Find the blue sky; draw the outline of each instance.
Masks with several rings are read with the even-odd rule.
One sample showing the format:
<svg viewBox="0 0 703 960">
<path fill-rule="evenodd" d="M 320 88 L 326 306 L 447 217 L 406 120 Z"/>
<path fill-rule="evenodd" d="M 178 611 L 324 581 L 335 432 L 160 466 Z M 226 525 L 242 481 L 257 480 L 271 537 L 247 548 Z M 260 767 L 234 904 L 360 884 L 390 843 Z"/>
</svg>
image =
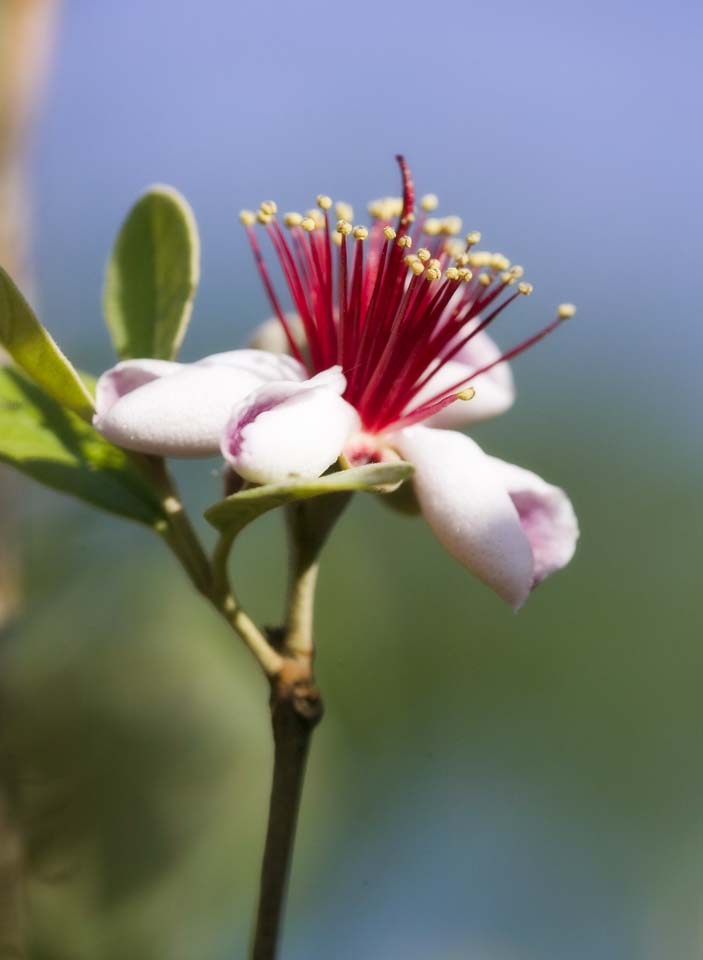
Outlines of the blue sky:
<svg viewBox="0 0 703 960">
<path fill-rule="evenodd" d="M 236 220 L 236 211 L 272 195 L 286 208 L 304 207 L 321 191 L 356 202 L 358 212 L 368 198 L 397 190 L 393 153 L 406 152 L 420 188 L 438 192 L 445 210 L 462 213 L 467 227 L 482 229 L 486 243 L 525 263 L 537 290 L 515 326 L 506 325 L 502 336 L 509 342 L 528 324 L 541 324 L 559 300 L 574 300 L 581 310 L 573 328 L 522 362 L 541 379 L 619 395 L 622 380 L 636 403 L 652 404 L 680 421 L 700 397 L 697 375 L 702 338 L 695 280 L 699 267 L 700 192 L 697 55 L 703 16 L 697 4 L 594 3 L 589 5 L 506 2 L 498 10 L 472 3 L 432 11 L 415 0 L 401 4 L 362 2 L 347 6 L 313 2 L 240 5 L 218 0 L 105 4 L 71 0 L 65 4 L 52 78 L 34 155 L 37 196 L 37 250 L 47 319 L 74 343 L 99 342 L 98 294 L 105 257 L 124 210 L 144 186 L 152 181 L 169 181 L 185 191 L 196 209 L 203 237 L 204 274 L 199 312 L 189 350 L 220 349 L 237 340 L 266 307 Z M 99 357 L 109 362 L 108 342 L 102 338 Z"/>
</svg>

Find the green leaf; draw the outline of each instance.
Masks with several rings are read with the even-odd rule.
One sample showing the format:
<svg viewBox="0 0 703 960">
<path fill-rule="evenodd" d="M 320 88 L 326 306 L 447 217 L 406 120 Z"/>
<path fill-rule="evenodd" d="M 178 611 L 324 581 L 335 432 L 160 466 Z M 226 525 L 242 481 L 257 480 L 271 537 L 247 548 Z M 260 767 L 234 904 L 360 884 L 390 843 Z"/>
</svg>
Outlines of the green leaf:
<svg viewBox="0 0 703 960">
<path fill-rule="evenodd" d="M 199 278 L 200 249 L 196 222 L 189 204 L 177 191 L 167 186 L 157 185 L 148 190 L 132 208 L 121 228 L 108 266 L 104 296 L 105 318 L 120 359 L 145 357 L 172 360 L 177 354 L 186 331 Z"/>
<path fill-rule="evenodd" d="M 369 491 L 374 492 L 381 486 L 394 485 L 406 480 L 412 473 L 413 467 L 403 460 L 390 463 L 372 464 L 336 472 L 314 479 L 305 478 L 251 488 L 231 496 L 214 505 L 206 511 L 205 517 L 213 526 L 232 537 L 236 536 L 244 527 L 259 516 L 277 507 L 297 501 L 339 492 Z"/>
<path fill-rule="evenodd" d="M 0 461 L 7 463 L 47 486 L 72 495 L 110 512 L 152 526 L 160 525 L 164 519 L 158 497 L 145 477 L 123 451 L 102 438 L 95 430 L 76 415 L 64 409 L 50 397 L 15 370 L 6 367 L 0 371 Z"/>
<path fill-rule="evenodd" d="M 6 271 L 0 267 L 0 343 L 20 367 L 55 400 L 63 406 L 77 413 L 84 419 L 90 421 L 94 411 L 92 398 L 74 368 L 37 318 L 29 305 Z"/>
</svg>

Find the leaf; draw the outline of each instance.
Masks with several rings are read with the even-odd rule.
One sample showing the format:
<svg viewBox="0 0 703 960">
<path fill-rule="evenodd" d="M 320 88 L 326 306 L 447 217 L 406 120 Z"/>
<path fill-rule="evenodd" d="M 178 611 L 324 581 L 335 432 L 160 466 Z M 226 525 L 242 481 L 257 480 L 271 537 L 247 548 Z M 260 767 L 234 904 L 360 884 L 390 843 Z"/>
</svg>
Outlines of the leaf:
<svg viewBox="0 0 703 960">
<path fill-rule="evenodd" d="M 88 424 L 71 412 L 64 409 L 50 397 L 15 370 L 5 367 L 0 372 L 0 459 L 47 486 L 72 495 L 110 512 L 152 526 L 162 523 L 164 518 L 158 497 L 147 480 L 124 452 L 104 439 Z"/>
<path fill-rule="evenodd" d="M 315 479 L 305 478 L 251 488 L 231 496 L 214 505 L 206 511 L 205 518 L 216 528 L 232 537 L 236 536 L 245 526 L 261 515 L 277 507 L 297 501 L 339 492 L 374 491 L 381 486 L 398 484 L 411 476 L 413 469 L 409 463 L 399 461 L 391 463 L 372 464 L 332 473 Z"/>
<path fill-rule="evenodd" d="M 104 296 L 105 318 L 120 359 L 145 357 L 172 360 L 177 354 L 186 331 L 199 278 L 200 249 L 197 227 L 192 210 L 186 200 L 172 187 L 157 185 L 150 188 L 133 206 L 121 228 L 108 266 Z"/>
<path fill-rule="evenodd" d="M 58 403 L 80 415 L 84 420 L 91 421 L 94 410 L 92 398 L 75 369 L 37 318 L 29 305 L 6 271 L 0 266 L 0 343 L 24 372 Z"/>
</svg>

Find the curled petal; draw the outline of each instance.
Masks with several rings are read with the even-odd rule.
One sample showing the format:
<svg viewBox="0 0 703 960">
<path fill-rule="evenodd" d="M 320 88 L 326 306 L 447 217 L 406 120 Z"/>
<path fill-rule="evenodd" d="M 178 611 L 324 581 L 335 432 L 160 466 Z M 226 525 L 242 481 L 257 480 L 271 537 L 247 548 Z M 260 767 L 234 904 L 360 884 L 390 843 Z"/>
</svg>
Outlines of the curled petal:
<svg viewBox="0 0 703 960">
<path fill-rule="evenodd" d="M 221 436 L 233 406 L 262 383 L 282 380 L 303 380 L 307 373 L 295 359 L 252 349 L 245 349 L 212 355 L 190 365 L 150 359 L 129 360 L 119 363 L 100 377 L 97 384 L 95 426 L 104 436 L 125 448 L 160 455 L 186 457 L 214 455 L 219 449 Z"/>
<path fill-rule="evenodd" d="M 573 557 L 579 534 L 578 522 L 570 500 L 562 489 L 548 483 L 534 473 L 496 458 L 488 457 L 498 477 L 507 490 L 518 512 L 522 526 L 530 542 L 534 559 L 534 572 L 533 587 L 552 573 L 566 566 Z"/>
<path fill-rule="evenodd" d="M 154 379 L 123 395 L 103 412 L 98 412 L 93 420 L 96 429 L 114 443 L 131 450 L 164 456 L 185 457 L 211 456 L 218 452 L 221 436 L 233 406 L 261 384 L 261 377 L 244 369 L 235 369 L 226 365 L 194 365 L 183 365 L 179 370 L 159 379 Z"/>
<path fill-rule="evenodd" d="M 477 390 L 474 398 L 468 402 L 456 401 L 425 421 L 427 426 L 446 428 L 456 428 L 485 420 L 506 412 L 513 404 L 515 397 L 514 379 L 508 363 L 502 363 L 469 382 Z M 413 407 L 418 405 L 418 400 L 431 400 L 446 388 L 450 388 L 477 370 L 499 358 L 502 352 L 487 333 L 479 332 L 466 345 L 431 378 L 413 403 Z"/>
<path fill-rule="evenodd" d="M 291 477 L 318 477 L 337 459 L 351 433 L 359 429 L 359 418 L 354 408 L 340 397 L 347 383 L 338 367 L 334 367 L 303 383 L 281 382 L 260 387 L 235 408 L 224 432 L 221 449 L 224 457 L 238 474 L 255 483 L 275 483 Z"/>
<path fill-rule="evenodd" d="M 499 479 L 491 461 L 474 441 L 460 433 L 417 426 L 398 432 L 393 443 L 405 459 L 415 467 L 414 486 L 422 512 L 440 542 L 452 556 L 493 589 L 516 610 L 524 603 L 532 587 L 534 571 L 532 550 L 515 507 L 504 485 Z"/>
<path fill-rule="evenodd" d="M 226 366 L 245 371 L 259 377 L 262 382 L 272 382 L 278 380 L 305 380 L 308 375 L 304 367 L 294 358 L 265 350 L 247 348 L 238 350 L 220 353 L 209 356 L 197 362 L 196 366 Z"/>
<path fill-rule="evenodd" d="M 175 373 L 185 368 L 183 364 L 174 362 L 154 359 L 134 359 L 121 362 L 100 376 L 96 385 L 96 409 L 98 417 L 104 416 L 120 398 L 152 381 Z"/>
</svg>

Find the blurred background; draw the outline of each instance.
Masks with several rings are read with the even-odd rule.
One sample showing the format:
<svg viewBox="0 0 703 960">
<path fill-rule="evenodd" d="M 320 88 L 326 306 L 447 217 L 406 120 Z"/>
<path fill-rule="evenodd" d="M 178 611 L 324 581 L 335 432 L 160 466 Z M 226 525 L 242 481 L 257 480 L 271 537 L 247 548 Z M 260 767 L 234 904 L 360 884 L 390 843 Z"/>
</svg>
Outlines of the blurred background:
<svg viewBox="0 0 703 960">
<path fill-rule="evenodd" d="M 393 514 L 370 497 L 353 502 L 326 552 L 318 605 L 319 675 L 328 710 L 313 747 L 282 953 L 283 960 L 684 960 L 703 956 L 702 638 L 700 610 L 701 441 L 700 186 L 700 6 L 679 0 L 660 6 L 625 0 L 433 7 L 415 2 L 231 4 L 223 0 L 100 3 L 69 0 L 58 6 L 47 80 L 27 159 L 31 198 L 33 296 L 42 317 L 77 365 L 98 373 L 114 362 L 99 308 L 104 265 L 122 216 L 146 184 L 164 180 L 185 192 L 197 213 L 203 246 L 203 278 L 183 358 L 234 348 L 269 311 L 235 214 L 271 196 L 286 210 L 310 206 L 319 191 L 356 204 L 397 190 L 396 151 L 407 154 L 420 192 L 436 191 L 442 206 L 526 268 L 536 290 L 494 332 L 505 347 L 547 320 L 560 300 L 578 303 L 578 318 L 515 365 L 520 398 L 512 413 L 475 431 L 485 448 L 566 487 L 580 517 L 583 537 L 573 565 L 541 587 L 517 617 L 452 562 L 422 523 Z M 175 564 L 149 533 L 23 482 L 14 505 L 24 580 L 24 609 L 0 647 L 2 773 L 6 794 L 0 956 L 64 960 L 222 960 L 245 955 L 256 892 L 271 761 L 265 686 L 256 667 L 187 586 Z M 278 620 L 284 580 L 280 516 L 257 523 L 242 539 L 235 573 L 244 602 L 264 623 Z M 178 468 L 195 512 L 220 495 L 215 461 Z"/>
</svg>

